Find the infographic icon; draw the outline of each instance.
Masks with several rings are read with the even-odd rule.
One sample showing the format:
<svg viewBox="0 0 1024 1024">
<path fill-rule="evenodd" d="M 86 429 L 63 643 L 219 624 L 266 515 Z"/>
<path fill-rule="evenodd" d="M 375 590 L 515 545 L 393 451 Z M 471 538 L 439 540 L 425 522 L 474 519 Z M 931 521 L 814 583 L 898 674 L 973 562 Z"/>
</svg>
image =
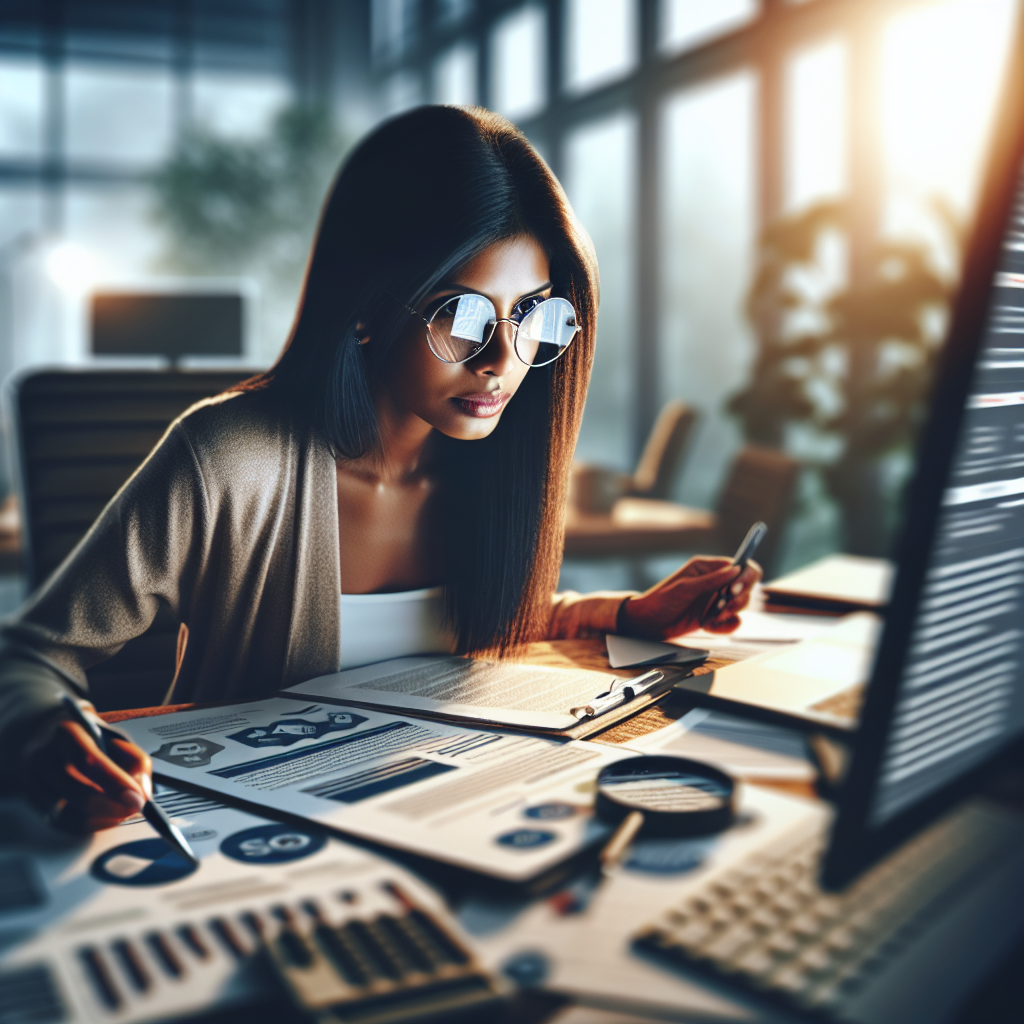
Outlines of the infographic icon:
<svg viewBox="0 0 1024 1024">
<path fill-rule="evenodd" d="M 237 832 L 223 840 L 220 847 L 221 853 L 232 859 L 243 863 L 276 864 L 305 858 L 319 851 L 327 842 L 324 834 L 281 823 L 272 823 Z"/>
<path fill-rule="evenodd" d="M 332 732 L 349 730 L 366 721 L 366 717 L 352 713 L 328 712 L 327 721 L 311 721 L 300 718 L 283 719 L 262 726 L 252 726 L 234 733 L 228 734 L 228 738 L 252 747 L 289 746 L 303 739 L 315 739 Z"/>
<path fill-rule="evenodd" d="M 213 755 L 225 749 L 223 746 L 200 736 L 165 743 L 157 750 L 152 752 L 151 756 L 179 766 L 188 768 L 205 766 L 209 764 Z"/>
<path fill-rule="evenodd" d="M 92 876 L 103 883 L 125 886 L 151 886 L 167 884 L 188 876 L 197 870 L 197 865 L 173 852 L 161 838 L 151 838 L 123 844 L 106 851 L 94 860 L 91 867 Z"/>
</svg>

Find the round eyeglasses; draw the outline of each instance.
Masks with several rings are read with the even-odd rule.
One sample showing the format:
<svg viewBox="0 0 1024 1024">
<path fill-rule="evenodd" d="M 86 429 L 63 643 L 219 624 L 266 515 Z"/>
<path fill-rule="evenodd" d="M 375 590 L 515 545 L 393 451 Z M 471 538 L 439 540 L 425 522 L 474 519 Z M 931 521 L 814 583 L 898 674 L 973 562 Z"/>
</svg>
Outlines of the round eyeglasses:
<svg viewBox="0 0 1024 1024">
<path fill-rule="evenodd" d="M 520 360 L 531 367 L 547 365 L 561 356 L 580 329 L 574 307 L 565 298 L 550 298 L 542 301 L 522 315 L 498 319 L 494 306 L 486 296 L 470 293 L 446 298 L 430 318 L 409 307 L 405 308 L 425 322 L 428 343 L 432 353 L 439 359 L 450 364 L 463 363 L 478 355 L 494 336 L 498 323 L 508 323 L 512 326 L 514 348 Z"/>
</svg>

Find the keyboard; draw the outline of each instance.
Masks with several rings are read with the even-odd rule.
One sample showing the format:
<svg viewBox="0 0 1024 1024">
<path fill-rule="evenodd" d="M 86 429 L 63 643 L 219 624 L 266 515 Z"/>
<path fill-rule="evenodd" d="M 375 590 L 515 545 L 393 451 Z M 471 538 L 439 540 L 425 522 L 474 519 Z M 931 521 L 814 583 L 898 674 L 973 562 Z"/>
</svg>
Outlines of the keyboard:
<svg viewBox="0 0 1024 1024">
<path fill-rule="evenodd" d="M 1014 838 L 974 804 L 919 834 L 840 893 L 825 892 L 816 883 L 826 838 L 819 824 L 799 828 L 711 878 L 634 937 L 634 948 L 664 962 L 712 974 L 784 1006 L 827 1019 L 842 1017 L 844 1008 L 865 991 L 945 906 L 968 877 L 982 878 L 988 864 L 1000 861 Z"/>
</svg>

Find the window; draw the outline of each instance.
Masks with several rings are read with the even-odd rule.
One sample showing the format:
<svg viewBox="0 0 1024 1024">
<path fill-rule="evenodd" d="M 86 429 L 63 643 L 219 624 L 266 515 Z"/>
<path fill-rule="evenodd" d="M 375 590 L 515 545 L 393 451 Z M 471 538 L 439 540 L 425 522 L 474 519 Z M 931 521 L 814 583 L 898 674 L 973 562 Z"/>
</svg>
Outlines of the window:
<svg viewBox="0 0 1024 1024">
<path fill-rule="evenodd" d="M 0 58 L 0 152 L 6 155 L 33 156 L 40 153 L 43 143 L 44 72 L 41 63 L 9 58 Z"/>
<path fill-rule="evenodd" d="M 450 48 L 439 57 L 434 66 L 434 101 L 440 103 L 461 105 L 477 103 L 477 55 L 475 47 L 468 43 L 462 43 Z"/>
<path fill-rule="evenodd" d="M 845 93 L 846 70 L 845 49 L 841 41 L 834 40 L 795 52 L 786 65 L 787 118 L 785 145 L 787 176 L 784 202 L 788 209 L 804 208 L 819 199 L 840 197 L 847 189 L 846 144 L 847 131 Z"/>
<path fill-rule="evenodd" d="M 67 152 L 70 157 L 103 161 L 119 160 L 143 163 L 154 163 L 167 153 L 172 141 L 172 81 L 170 72 L 138 68 L 111 68 L 86 65 L 69 66 L 64 76 L 67 110 Z"/>
<path fill-rule="evenodd" d="M 661 46 L 664 51 L 672 53 L 692 48 L 711 39 L 740 27 L 755 17 L 758 11 L 758 0 L 662 0 Z"/>
<path fill-rule="evenodd" d="M 935 195 L 945 198 L 962 218 L 968 217 L 972 205 L 992 107 L 999 86 L 1013 32 L 1016 5 L 1010 0 L 946 0 L 940 3 L 902 12 L 892 17 L 884 31 L 880 73 L 885 104 L 880 114 L 891 227 L 898 228 L 924 196 Z"/>
<path fill-rule="evenodd" d="M 564 181 L 573 208 L 594 242 L 601 272 L 601 303 L 596 354 L 577 454 L 579 460 L 608 464 L 624 471 L 632 469 L 634 455 L 631 431 L 622 427 L 630 423 L 635 389 L 636 342 L 633 285 L 635 234 L 633 199 L 635 192 L 636 118 L 625 112 L 575 129 L 567 138 Z"/>
<path fill-rule="evenodd" d="M 661 176 L 664 204 L 661 244 L 661 300 L 657 363 L 660 392 L 655 408 L 669 398 L 678 397 L 702 411 L 701 439 L 687 463 L 679 496 L 689 504 L 711 507 L 729 461 L 738 443 L 737 431 L 721 409 L 726 398 L 744 383 L 753 351 L 749 330 L 743 318 L 743 297 L 749 282 L 755 229 L 754 111 L 757 93 L 755 76 L 746 70 L 700 88 L 684 90 L 666 100 L 660 123 L 665 144 Z"/>
<path fill-rule="evenodd" d="M 414 0 L 371 0 L 371 41 L 374 57 L 384 65 L 401 57 L 417 30 L 417 5 Z"/>
<path fill-rule="evenodd" d="M 387 115 L 394 115 L 418 105 L 422 102 L 422 87 L 420 78 L 417 74 L 407 71 L 398 71 L 391 75 L 384 84 L 384 105 Z"/>
<path fill-rule="evenodd" d="M 196 75 L 192 83 L 193 121 L 204 129 L 225 138 L 254 138 L 265 133 L 276 115 L 289 101 L 291 94 L 289 83 L 281 77 L 267 76 L 235 75 L 205 72 Z"/>
<path fill-rule="evenodd" d="M 581 92 L 621 77 L 632 69 L 636 61 L 637 41 L 636 37 L 637 21 L 636 0 L 567 0 L 567 23 L 566 85 L 572 91 Z"/>
<path fill-rule="evenodd" d="M 526 119 L 540 112 L 545 103 L 547 87 L 546 76 L 547 51 L 546 40 L 546 17 L 543 9 L 536 6 L 526 6 L 508 16 L 495 27 L 492 42 L 492 61 L 491 104 L 495 110 L 514 121 Z"/>
</svg>

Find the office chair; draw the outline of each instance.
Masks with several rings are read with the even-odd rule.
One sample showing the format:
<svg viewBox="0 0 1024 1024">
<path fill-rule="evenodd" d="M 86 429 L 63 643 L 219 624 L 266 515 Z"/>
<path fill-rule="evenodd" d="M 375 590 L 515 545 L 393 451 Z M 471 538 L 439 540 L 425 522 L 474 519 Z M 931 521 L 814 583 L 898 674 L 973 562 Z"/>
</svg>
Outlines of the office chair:
<svg viewBox="0 0 1024 1024">
<path fill-rule="evenodd" d="M 740 544 L 751 524 L 760 519 L 770 528 L 756 557 L 768 575 L 771 569 L 792 503 L 800 471 L 800 463 L 792 457 L 776 449 L 748 446 L 740 451 L 733 463 L 716 505 L 716 548 L 722 554 L 732 554 Z"/>
<path fill-rule="evenodd" d="M 670 400 L 662 408 L 653 426 L 633 475 L 632 486 L 628 493 L 635 496 L 668 500 L 680 473 L 689 440 L 697 419 L 697 413 L 693 408 L 678 400 Z"/>
<path fill-rule="evenodd" d="M 662 408 L 651 430 L 635 470 L 632 474 L 619 472 L 600 465 L 580 462 L 573 465 L 570 486 L 570 500 L 582 513 L 608 513 L 619 498 L 626 496 L 667 500 L 673 490 L 681 470 L 688 442 L 697 418 L 697 412 L 679 400 L 670 400 Z"/>
<path fill-rule="evenodd" d="M 18 485 L 21 514 L 21 558 L 29 590 L 37 588 L 69 554 L 108 502 L 155 445 L 171 422 L 195 402 L 218 393 L 253 374 L 251 369 L 176 371 L 47 369 L 30 373 L 13 384 L 12 410 L 16 428 L 19 467 Z M 88 672 L 91 698 L 101 711 L 160 704 L 173 678 L 179 624 L 165 607 L 145 634 L 131 641 L 114 657 Z"/>
</svg>

